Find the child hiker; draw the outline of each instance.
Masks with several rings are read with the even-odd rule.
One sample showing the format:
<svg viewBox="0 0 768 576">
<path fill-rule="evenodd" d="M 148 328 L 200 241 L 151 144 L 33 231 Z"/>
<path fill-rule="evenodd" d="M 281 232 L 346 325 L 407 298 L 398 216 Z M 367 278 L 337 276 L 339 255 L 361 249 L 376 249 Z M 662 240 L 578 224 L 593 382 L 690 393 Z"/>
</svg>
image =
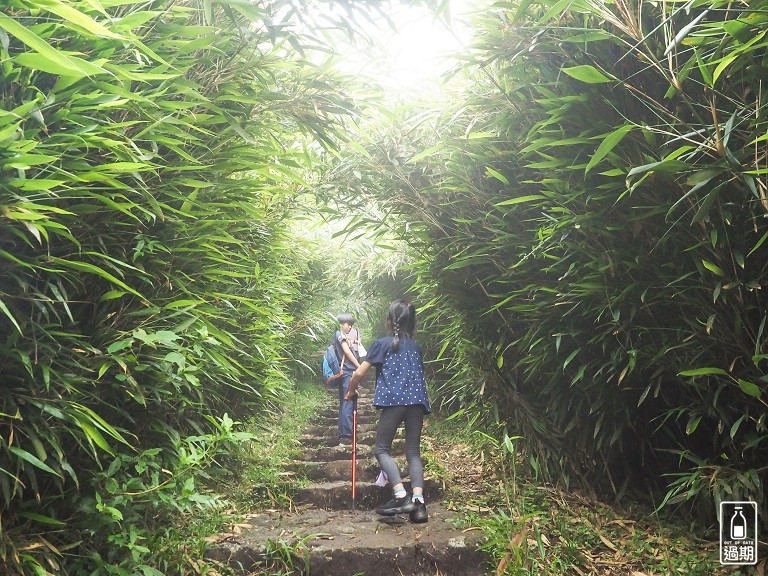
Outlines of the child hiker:
<svg viewBox="0 0 768 576">
<path fill-rule="evenodd" d="M 408 513 L 411 523 L 426 523 L 428 519 L 423 492 L 423 466 L 420 455 L 420 443 L 424 415 L 431 412 L 427 396 L 421 352 L 413 337 L 415 326 L 415 307 L 408 301 L 401 299 L 392 302 L 389 308 L 386 323 L 391 335 L 378 340 L 369 347 L 366 358 L 354 372 L 351 378 L 347 398 L 352 400 L 357 394 L 357 386 L 371 366 L 376 366 L 376 379 L 373 406 L 381 410 L 377 428 L 374 452 L 381 468 L 392 486 L 393 498 L 375 512 L 385 516 Z M 408 463 L 412 492 L 410 497 L 405 490 L 398 467 L 391 456 L 392 443 L 397 429 L 401 423 L 405 424 L 406 459 Z"/>
<path fill-rule="evenodd" d="M 355 319 L 352 314 L 346 313 L 338 315 L 339 328 L 335 333 L 335 342 L 342 355 L 343 360 L 342 375 L 338 380 L 339 394 L 339 412 L 338 421 L 339 445 L 352 445 L 353 415 L 357 400 L 352 397 L 347 398 L 350 381 L 353 372 L 360 365 L 358 357 L 359 333 L 353 326 Z"/>
</svg>

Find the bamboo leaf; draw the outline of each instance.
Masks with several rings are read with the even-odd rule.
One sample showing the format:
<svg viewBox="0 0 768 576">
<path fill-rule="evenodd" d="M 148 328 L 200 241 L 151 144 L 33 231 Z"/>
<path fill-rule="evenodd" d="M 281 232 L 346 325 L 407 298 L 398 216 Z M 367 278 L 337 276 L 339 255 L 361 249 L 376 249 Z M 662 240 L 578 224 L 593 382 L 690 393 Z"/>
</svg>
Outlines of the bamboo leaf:
<svg viewBox="0 0 768 576">
<path fill-rule="evenodd" d="M 542 199 L 547 199 L 542 195 L 534 194 L 532 195 L 527 195 L 515 198 L 510 199 L 496 203 L 495 206 L 506 206 L 529 202 Z"/>
<path fill-rule="evenodd" d="M 42 39 L 16 21 L 5 14 L 0 12 L 0 27 L 34 50 L 36 54 L 19 54 L 13 59 L 29 62 L 35 62 L 47 68 L 57 69 L 59 75 L 71 75 L 80 77 L 104 73 L 103 69 L 74 56 L 68 56 L 64 53 L 55 49 Z"/>
<path fill-rule="evenodd" d="M 695 224 L 705 219 L 708 215 L 712 206 L 717 199 L 720 191 L 724 184 L 716 187 L 705 196 L 691 222 Z"/>
<path fill-rule="evenodd" d="M 510 182 L 504 175 L 488 166 L 486 166 L 486 170 L 487 174 L 493 177 L 498 180 L 504 184 L 509 185 Z"/>
<path fill-rule="evenodd" d="M 123 288 L 127 291 L 139 297 L 143 297 L 140 293 L 129 286 L 111 274 L 99 267 L 89 263 L 64 259 L 56 257 L 52 257 L 51 260 L 54 263 L 65 267 L 95 275 Z"/>
<path fill-rule="evenodd" d="M 741 390 L 746 394 L 752 397 L 758 398 L 761 396 L 762 392 L 761 388 L 755 384 L 751 382 L 742 379 L 738 379 L 738 384 Z"/>
<path fill-rule="evenodd" d="M 470 132 L 465 135 L 468 140 L 472 140 L 487 139 L 496 138 L 499 136 L 493 132 Z"/>
<path fill-rule="evenodd" d="M 630 125 L 625 125 L 610 133 L 605 137 L 591 158 L 585 169 L 585 174 L 587 173 L 596 165 L 620 143 L 626 135 L 634 129 L 634 126 Z"/>
<path fill-rule="evenodd" d="M 405 162 L 408 164 L 415 163 L 427 157 L 432 155 L 436 152 L 443 148 L 443 145 L 436 145 L 428 148 L 415 155 Z"/>
<path fill-rule="evenodd" d="M 758 241 L 747 254 L 747 258 L 748 257 L 762 246 L 762 245 L 768 237 L 768 232 L 765 232 Z"/>
<path fill-rule="evenodd" d="M 563 68 L 562 71 L 573 78 L 586 83 L 593 84 L 615 82 L 615 79 L 607 76 L 593 66 L 591 65 L 580 65 L 572 67 Z"/>
<path fill-rule="evenodd" d="M 686 426 L 686 435 L 690 435 L 694 433 L 702 419 L 701 414 L 696 416 L 692 416 L 689 420 Z"/>
<path fill-rule="evenodd" d="M 4 301 L 0 298 L 0 309 L 11 322 L 15 327 L 20 334 L 24 334 L 20 326 L 7 306 Z"/>
<path fill-rule="evenodd" d="M 683 371 L 678 374 L 681 376 L 688 376 L 690 377 L 706 375 L 729 375 L 726 371 L 719 368 L 711 367 L 705 367 L 696 369 Z"/>
<path fill-rule="evenodd" d="M 34 466 L 42 470 L 60 477 L 60 474 L 53 469 L 38 458 L 32 454 L 20 448 L 13 446 L 7 448 L 12 454 Z"/>
<path fill-rule="evenodd" d="M 664 54 L 666 56 L 675 48 L 677 47 L 693 28 L 709 13 L 709 9 L 705 9 L 688 24 L 681 29 L 666 48 Z"/>
<path fill-rule="evenodd" d="M 733 63 L 738 59 L 739 55 L 738 53 L 734 53 L 730 55 L 723 57 L 719 62 L 715 68 L 712 74 L 712 85 L 714 86 L 717 82 L 721 74 Z"/>
<path fill-rule="evenodd" d="M 720 267 L 715 264 L 703 259 L 701 261 L 703 266 L 715 274 L 719 276 L 725 276 L 725 272 Z"/>
<path fill-rule="evenodd" d="M 59 0 L 35 0 L 35 4 L 56 14 L 70 23 L 78 26 L 96 36 L 121 40 L 127 40 L 125 37 L 114 33 L 85 14 L 65 4 Z"/>
<path fill-rule="evenodd" d="M 740 426 L 746 418 L 746 415 L 742 415 L 739 419 L 737 419 L 735 423 L 731 426 L 729 435 L 732 440 L 735 437 L 738 430 Z"/>
<path fill-rule="evenodd" d="M 89 422 L 81 419 L 77 419 L 76 422 L 78 426 L 82 429 L 89 441 L 94 443 L 103 450 L 108 453 L 113 455 L 114 452 L 98 429 Z"/>
<path fill-rule="evenodd" d="M 66 523 L 51 517 L 36 513 L 32 512 L 21 512 L 20 516 L 43 524 L 59 526 L 66 526 Z"/>
<path fill-rule="evenodd" d="M 565 360 L 563 363 L 562 367 L 563 371 L 565 370 L 570 363 L 580 351 L 580 349 L 576 348 L 578 349 L 573 350 Z"/>
<path fill-rule="evenodd" d="M 690 168 L 688 163 L 676 160 L 663 160 L 632 168 L 627 175 L 631 177 L 635 175 L 653 171 L 668 172 L 680 172 Z"/>
</svg>

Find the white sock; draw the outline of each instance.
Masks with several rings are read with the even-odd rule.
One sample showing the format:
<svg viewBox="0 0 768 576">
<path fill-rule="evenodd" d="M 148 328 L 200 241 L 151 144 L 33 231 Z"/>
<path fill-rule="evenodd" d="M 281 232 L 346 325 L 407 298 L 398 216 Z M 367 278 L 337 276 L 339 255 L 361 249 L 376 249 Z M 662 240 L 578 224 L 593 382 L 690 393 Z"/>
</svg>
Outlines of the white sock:
<svg viewBox="0 0 768 576">
<path fill-rule="evenodd" d="M 422 504 L 424 503 L 424 499 L 423 494 L 414 494 L 412 497 L 412 502 L 416 503 L 417 502 L 421 502 Z"/>
<path fill-rule="evenodd" d="M 405 497 L 407 493 L 405 489 L 404 488 L 399 490 L 394 491 L 394 497 L 395 499 L 399 499 Z"/>
</svg>

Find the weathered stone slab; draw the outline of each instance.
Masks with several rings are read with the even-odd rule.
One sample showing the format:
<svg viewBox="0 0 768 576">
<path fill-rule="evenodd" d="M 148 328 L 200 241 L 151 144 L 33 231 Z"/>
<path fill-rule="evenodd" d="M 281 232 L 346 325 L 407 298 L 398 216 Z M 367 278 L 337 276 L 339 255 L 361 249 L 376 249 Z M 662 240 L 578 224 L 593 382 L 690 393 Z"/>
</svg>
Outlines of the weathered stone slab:
<svg viewBox="0 0 768 576">
<path fill-rule="evenodd" d="M 478 549 L 483 537 L 478 531 L 461 532 L 454 528 L 451 521 L 456 515 L 438 504 L 428 505 L 430 518 L 427 524 L 411 524 L 406 516 L 382 517 L 371 512 L 306 510 L 298 514 L 267 514 L 255 517 L 248 523 L 252 525 L 237 535 L 222 535 L 220 540 L 210 545 L 206 553 L 207 559 L 220 561 L 253 573 L 266 559 L 267 541 L 280 541 L 284 548 L 293 548 L 296 555 L 294 562 L 295 574 L 310 574 L 314 576 L 378 576 L 386 574 L 416 576 L 480 576 L 492 572 L 486 554 Z"/>
</svg>

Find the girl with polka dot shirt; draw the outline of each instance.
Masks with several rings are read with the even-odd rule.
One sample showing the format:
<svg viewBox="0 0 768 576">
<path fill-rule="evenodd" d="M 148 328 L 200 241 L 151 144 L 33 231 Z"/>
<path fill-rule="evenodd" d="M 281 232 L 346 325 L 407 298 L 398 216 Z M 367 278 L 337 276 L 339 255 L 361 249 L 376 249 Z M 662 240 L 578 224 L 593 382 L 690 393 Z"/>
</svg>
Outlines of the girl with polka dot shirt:
<svg viewBox="0 0 768 576">
<path fill-rule="evenodd" d="M 412 337 L 415 329 L 415 308 L 412 303 L 402 299 L 391 303 L 388 311 L 387 324 L 390 335 L 378 340 L 370 346 L 366 358 L 352 375 L 346 399 L 354 399 L 357 395 L 357 386 L 371 366 L 376 366 L 376 379 L 373 406 L 381 410 L 377 427 L 374 453 L 393 490 L 393 499 L 376 511 L 383 515 L 409 514 L 411 521 L 417 523 L 427 522 L 428 518 L 423 493 L 423 466 L 420 454 L 420 444 L 424 415 L 431 411 L 427 395 L 421 351 Z M 404 487 L 398 467 L 391 456 L 392 443 L 396 432 L 401 423 L 405 424 L 406 455 L 413 494 L 409 497 Z"/>
</svg>

